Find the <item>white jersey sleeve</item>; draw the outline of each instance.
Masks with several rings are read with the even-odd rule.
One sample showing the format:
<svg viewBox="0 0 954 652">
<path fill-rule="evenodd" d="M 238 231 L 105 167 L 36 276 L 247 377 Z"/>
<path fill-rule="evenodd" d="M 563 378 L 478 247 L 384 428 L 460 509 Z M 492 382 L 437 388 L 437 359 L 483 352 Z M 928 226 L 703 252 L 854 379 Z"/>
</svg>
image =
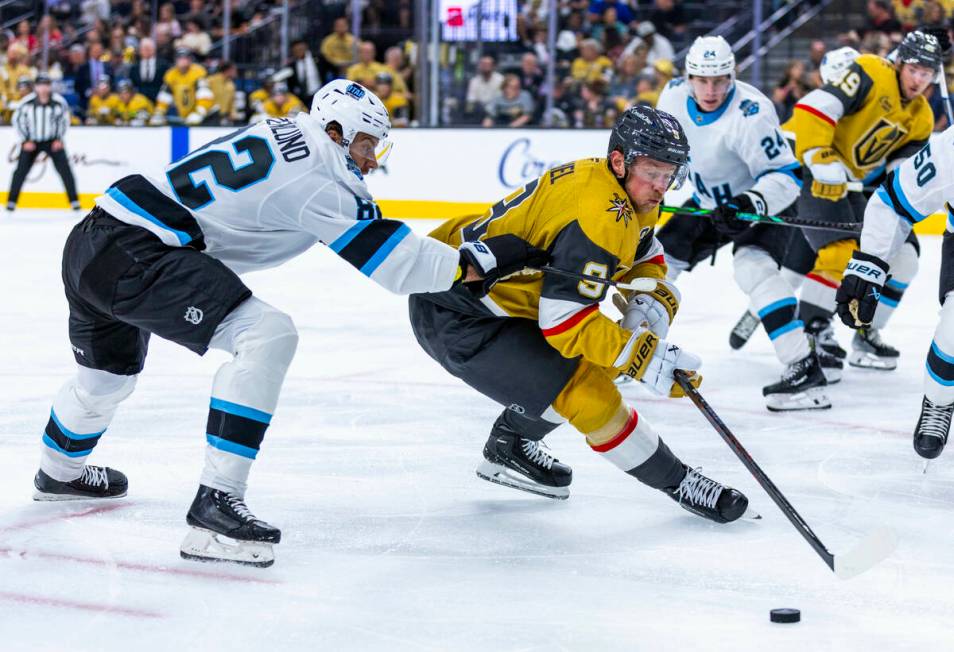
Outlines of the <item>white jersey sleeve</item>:
<svg viewBox="0 0 954 652">
<path fill-rule="evenodd" d="M 870 199 L 866 208 L 860 246 L 862 251 L 889 261 L 906 239 L 913 225 L 942 210 L 947 212 L 947 232 L 954 232 L 954 218 L 951 211 L 951 203 L 954 199 L 954 175 L 949 173 L 954 167 L 954 127 L 950 127 L 943 132 L 933 137 L 928 144 L 893 171 Z"/>
<path fill-rule="evenodd" d="M 764 96 L 743 99 L 739 107 L 738 129 L 734 130 L 734 150 L 745 164 L 754 183 L 746 192 L 761 200 L 764 214 L 775 215 L 789 207 L 798 197 L 802 184 L 796 173 L 800 166 L 782 133 L 774 108 Z"/>
</svg>

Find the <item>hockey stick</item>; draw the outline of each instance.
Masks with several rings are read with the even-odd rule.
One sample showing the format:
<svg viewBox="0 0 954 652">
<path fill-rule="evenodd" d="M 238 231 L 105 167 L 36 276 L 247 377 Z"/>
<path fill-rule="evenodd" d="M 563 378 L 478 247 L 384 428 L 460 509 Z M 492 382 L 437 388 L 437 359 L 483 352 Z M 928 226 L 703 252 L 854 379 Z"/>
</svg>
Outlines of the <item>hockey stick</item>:
<svg viewBox="0 0 954 652">
<path fill-rule="evenodd" d="M 841 579 L 848 579 L 867 571 L 890 555 L 897 545 L 897 537 L 894 531 L 886 527 L 877 528 L 846 553 L 835 555 L 829 551 L 805 521 L 760 467 L 691 383 L 686 373 L 678 369 L 673 372 L 674 378 L 694 404 L 722 438 L 795 528 L 834 573 Z"/>
<path fill-rule="evenodd" d="M 602 284 L 624 290 L 639 291 L 647 292 L 655 289 L 659 279 L 649 278 L 639 278 L 629 282 L 622 282 L 595 276 L 577 273 L 549 266 L 540 266 L 537 270 L 545 273 L 554 274 L 586 282 Z"/>
<path fill-rule="evenodd" d="M 834 230 L 857 234 L 864 223 L 858 222 L 834 223 L 811 219 L 792 216 L 765 216 L 757 214 L 740 212 L 736 216 L 739 220 L 761 223 L 812 229 Z M 666 213 L 696 216 L 710 216 L 714 211 L 710 209 L 687 207 L 677 207 L 662 205 L 659 210 Z"/>
<path fill-rule="evenodd" d="M 954 108 L 952 108 L 945 76 L 944 67 L 942 63 L 939 72 L 939 83 L 941 96 L 943 101 L 949 123 L 949 126 L 954 125 Z"/>
</svg>

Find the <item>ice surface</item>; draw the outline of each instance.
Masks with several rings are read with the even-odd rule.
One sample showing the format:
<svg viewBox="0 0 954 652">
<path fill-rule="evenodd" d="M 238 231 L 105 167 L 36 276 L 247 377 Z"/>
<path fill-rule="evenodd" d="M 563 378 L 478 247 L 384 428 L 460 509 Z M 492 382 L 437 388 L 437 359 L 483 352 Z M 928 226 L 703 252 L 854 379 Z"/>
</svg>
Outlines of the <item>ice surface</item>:
<svg viewBox="0 0 954 652">
<path fill-rule="evenodd" d="M 3 268 L 0 314 L 0 484 L 0 651 L 12 650 L 711 650 L 954 650 L 954 460 L 948 452 L 925 475 L 910 443 L 920 404 L 922 365 L 936 321 L 940 240 L 924 237 L 922 269 L 884 337 L 903 351 L 897 372 L 846 370 L 844 381 L 830 390 L 835 408 L 813 414 L 771 415 L 762 406 L 760 388 L 780 371 L 763 330 L 740 353 L 729 350 L 726 336 L 746 303 L 732 283 L 728 252 L 682 279 L 683 305 L 669 338 L 705 358 L 703 394 L 832 551 L 846 550 L 866 531 L 884 523 L 898 529 L 900 548 L 884 563 L 852 581 L 839 581 L 807 546 L 689 402 L 656 400 L 631 384 L 625 394 L 685 461 L 746 492 L 764 519 L 725 526 L 704 523 L 597 457 L 574 430 L 563 426 L 548 438 L 551 448 L 576 471 L 569 501 L 551 501 L 480 481 L 473 475 L 483 443 L 499 408 L 446 374 L 417 347 L 407 322 L 405 299 L 388 295 L 321 247 L 283 267 L 246 278 L 258 296 L 294 315 L 302 337 L 278 410 L 252 474 L 248 501 L 254 512 L 284 528 L 275 566 L 268 570 L 190 563 L 177 557 L 201 465 L 209 387 L 222 353 L 200 357 L 156 339 L 136 393 L 123 406 L 92 459 L 124 470 L 130 478 L 129 498 L 105 504 L 31 502 L 32 482 L 52 396 L 73 369 L 60 276 L 60 253 L 73 216 L 25 210 L 0 222 L 0 258 Z M 770 608 L 798 607 L 804 616 L 798 625 L 770 624 Z"/>
</svg>

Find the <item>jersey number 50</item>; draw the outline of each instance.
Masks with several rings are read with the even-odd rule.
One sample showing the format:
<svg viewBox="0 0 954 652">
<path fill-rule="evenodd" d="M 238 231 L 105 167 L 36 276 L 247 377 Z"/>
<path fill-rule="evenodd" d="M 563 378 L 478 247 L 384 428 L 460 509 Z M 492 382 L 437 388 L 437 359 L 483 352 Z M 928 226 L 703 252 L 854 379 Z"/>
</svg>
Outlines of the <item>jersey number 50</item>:
<svg viewBox="0 0 954 652">
<path fill-rule="evenodd" d="M 216 184 L 235 192 L 239 191 L 267 178 L 274 164 L 275 159 L 267 142 L 262 138 L 255 136 L 247 136 L 232 142 L 232 146 L 237 154 L 247 153 L 251 161 L 239 167 L 233 161 L 228 152 L 217 150 L 208 150 L 197 154 L 167 172 L 167 177 L 181 203 L 191 209 L 199 209 L 213 202 L 215 198 L 205 181 L 196 183 L 191 175 L 205 168 L 209 168 Z"/>
</svg>

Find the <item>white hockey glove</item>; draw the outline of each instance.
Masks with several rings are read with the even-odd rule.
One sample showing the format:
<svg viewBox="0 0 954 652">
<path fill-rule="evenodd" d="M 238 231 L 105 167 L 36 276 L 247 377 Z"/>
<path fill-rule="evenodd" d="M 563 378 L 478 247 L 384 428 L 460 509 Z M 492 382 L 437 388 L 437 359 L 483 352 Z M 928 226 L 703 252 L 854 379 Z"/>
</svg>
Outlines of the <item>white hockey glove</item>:
<svg viewBox="0 0 954 652">
<path fill-rule="evenodd" d="M 673 283 L 660 278 L 655 289 L 647 293 L 642 292 L 634 294 L 628 302 L 621 294 L 615 294 L 612 299 L 614 304 L 623 315 L 621 326 L 627 330 L 633 331 L 639 327 L 647 328 L 660 338 L 666 338 L 670 326 L 679 307 L 681 296 L 679 291 Z"/>
<path fill-rule="evenodd" d="M 163 126 L 166 122 L 165 116 L 160 114 L 154 114 L 149 120 L 149 126 Z"/>
<path fill-rule="evenodd" d="M 201 124 L 204 118 L 203 115 L 197 112 L 192 112 L 186 117 L 185 124 L 191 126 L 195 126 Z"/>
<path fill-rule="evenodd" d="M 811 188 L 811 194 L 815 197 L 836 202 L 845 197 L 847 193 L 847 185 L 848 177 L 846 167 L 833 148 L 814 148 L 807 151 L 803 157 L 813 177 Z"/>
<path fill-rule="evenodd" d="M 622 373 L 644 383 L 650 390 L 659 395 L 677 398 L 685 395 L 683 389 L 674 381 L 673 373 L 676 368 L 688 372 L 694 387 L 699 387 L 703 377 L 696 372 L 701 365 L 701 359 L 677 346 L 655 336 L 649 329 L 637 328 L 616 360 L 616 368 Z"/>
</svg>

